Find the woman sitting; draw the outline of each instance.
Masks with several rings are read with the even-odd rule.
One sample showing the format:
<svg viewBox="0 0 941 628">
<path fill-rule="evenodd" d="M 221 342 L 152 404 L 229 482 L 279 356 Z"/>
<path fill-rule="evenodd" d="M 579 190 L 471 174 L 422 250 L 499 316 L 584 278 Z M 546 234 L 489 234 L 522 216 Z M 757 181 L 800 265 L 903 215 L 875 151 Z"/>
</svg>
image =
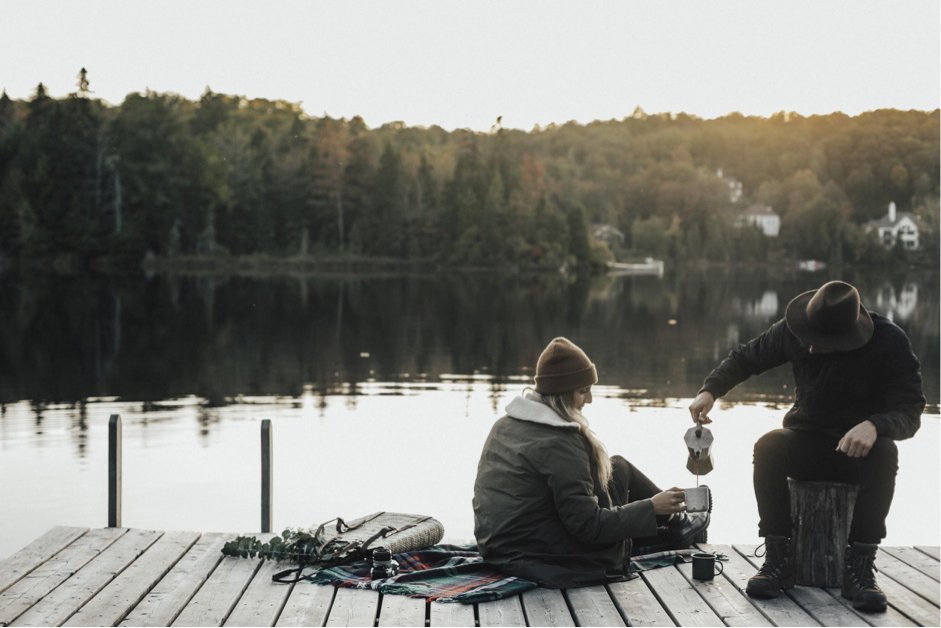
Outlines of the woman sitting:
<svg viewBox="0 0 941 628">
<path fill-rule="evenodd" d="M 483 559 L 502 571 L 555 588 L 589 585 L 625 577 L 628 571 L 632 538 L 640 544 L 661 543 L 657 549 L 686 548 L 708 525 L 708 513 L 686 514 L 683 491 L 676 487 L 663 491 L 622 456 L 608 457 L 604 446 L 590 429 L 581 409 L 592 400 L 591 388 L 598 380 L 595 366 L 578 346 L 563 337 L 553 339 L 537 360 L 534 391 L 528 389 L 508 404 L 505 416 L 496 421 L 482 450 L 474 491 L 475 534 Z"/>
</svg>

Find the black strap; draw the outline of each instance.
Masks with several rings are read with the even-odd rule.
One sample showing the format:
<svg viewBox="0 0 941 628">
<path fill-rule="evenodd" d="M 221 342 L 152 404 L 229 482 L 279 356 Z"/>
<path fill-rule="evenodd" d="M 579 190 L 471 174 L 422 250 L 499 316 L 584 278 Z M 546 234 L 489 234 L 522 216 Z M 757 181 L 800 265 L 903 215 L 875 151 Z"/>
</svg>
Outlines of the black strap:
<svg viewBox="0 0 941 628">
<path fill-rule="evenodd" d="M 292 584 L 306 579 L 310 576 L 302 574 L 304 567 L 300 565 L 300 567 L 290 569 L 279 572 L 272 575 L 272 581 L 277 583 Z M 292 577 L 288 577 L 292 574 L 296 574 Z"/>
</svg>

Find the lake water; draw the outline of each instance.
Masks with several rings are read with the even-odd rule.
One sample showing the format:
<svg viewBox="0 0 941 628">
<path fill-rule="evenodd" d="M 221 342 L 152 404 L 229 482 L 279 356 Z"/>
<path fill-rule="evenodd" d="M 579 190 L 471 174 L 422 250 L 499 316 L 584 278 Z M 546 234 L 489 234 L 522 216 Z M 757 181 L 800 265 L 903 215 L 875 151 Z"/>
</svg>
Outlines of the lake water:
<svg viewBox="0 0 941 628">
<path fill-rule="evenodd" d="M 443 521 L 449 539 L 472 538 L 471 494 L 477 459 L 484 438 L 505 404 L 528 383 L 537 354 L 551 337 L 564 334 L 579 343 L 599 366 L 600 383 L 586 415 L 611 452 L 627 456 L 661 485 L 693 486 L 682 437 L 690 422 L 685 407 L 710 369 L 737 343 L 748 339 L 781 316 L 790 297 L 825 282 L 826 275 L 713 269 L 656 277 L 575 277 L 473 274 L 360 276 L 83 278 L 0 278 L 0 547 L 2 558 L 55 524 L 101 527 L 107 524 L 107 425 L 109 414 L 120 413 L 124 428 L 124 526 L 163 529 L 253 531 L 259 528 L 259 423 L 266 418 L 274 423 L 275 529 L 383 510 L 428 513 Z M 926 477 L 933 488 L 939 476 L 939 305 L 938 274 L 911 271 L 894 274 L 844 274 L 861 289 L 866 306 L 891 317 L 906 330 L 921 361 L 928 407 L 918 436 L 902 443 L 897 493 L 888 524 L 890 544 L 939 544 L 939 504 L 923 494 Z M 751 483 L 751 445 L 759 435 L 778 426 L 791 398 L 791 373 L 783 367 L 742 384 L 714 412 L 716 470 L 701 480 L 712 487 L 716 503 L 710 537 L 713 542 L 751 542 L 758 538 Z"/>
</svg>

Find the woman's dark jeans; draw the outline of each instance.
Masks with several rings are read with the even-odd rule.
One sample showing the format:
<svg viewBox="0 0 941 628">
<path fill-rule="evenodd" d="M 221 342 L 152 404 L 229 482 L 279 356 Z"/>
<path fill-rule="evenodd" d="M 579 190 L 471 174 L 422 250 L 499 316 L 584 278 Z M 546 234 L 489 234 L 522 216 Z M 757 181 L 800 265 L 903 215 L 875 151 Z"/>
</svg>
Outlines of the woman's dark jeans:
<svg viewBox="0 0 941 628">
<path fill-rule="evenodd" d="M 652 497 L 662 491 L 648 477 L 623 457 L 616 455 L 611 457 L 612 467 L 612 480 L 609 486 L 609 493 L 613 505 L 617 506 Z M 655 536 L 632 539 L 632 555 L 636 555 L 664 549 L 663 545 L 668 541 L 663 533 Z M 658 526 L 666 525 L 668 515 L 656 515 Z"/>
<path fill-rule="evenodd" d="M 766 434 L 757 441 L 754 448 L 754 486 L 760 519 L 759 535 L 763 537 L 769 535 L 792 536 L 788 478 L 811 481 L 833 481 L 859 485 L 848 542 L 879 543 L 886 535 L 885 521 L 893 499 L 898 462 L 898 452 L 894 440 L 882 437 L 878 438 L 867 456 L 860 458 L 851 458 L 835 449 L 840 438 L 822 432 L 788 429 L 777 429 Z"/>
</svg>

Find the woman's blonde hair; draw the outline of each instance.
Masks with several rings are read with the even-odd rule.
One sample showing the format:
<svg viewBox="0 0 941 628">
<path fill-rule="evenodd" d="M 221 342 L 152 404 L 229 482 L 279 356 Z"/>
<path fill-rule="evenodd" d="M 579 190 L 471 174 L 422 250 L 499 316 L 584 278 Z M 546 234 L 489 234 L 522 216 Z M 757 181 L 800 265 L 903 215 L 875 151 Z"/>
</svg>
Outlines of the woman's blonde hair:
<svg viewBox="0 0 941 628">
<path fill-rule="evenodd" d="M 555 394 L 544 394 L 533 392 L 541 401 L 545 403 L 564 419 L 577 424 L 581 433 L 589 442 L 596 465 L 600 482 L 606 491 L 612 477 L 612 466 L 609 456 L 605 447 L 590 428 L 587 420 L 581 412 L 575 407 L 574 398 L 574 390 L 563 393 Z"/>
</svg>

